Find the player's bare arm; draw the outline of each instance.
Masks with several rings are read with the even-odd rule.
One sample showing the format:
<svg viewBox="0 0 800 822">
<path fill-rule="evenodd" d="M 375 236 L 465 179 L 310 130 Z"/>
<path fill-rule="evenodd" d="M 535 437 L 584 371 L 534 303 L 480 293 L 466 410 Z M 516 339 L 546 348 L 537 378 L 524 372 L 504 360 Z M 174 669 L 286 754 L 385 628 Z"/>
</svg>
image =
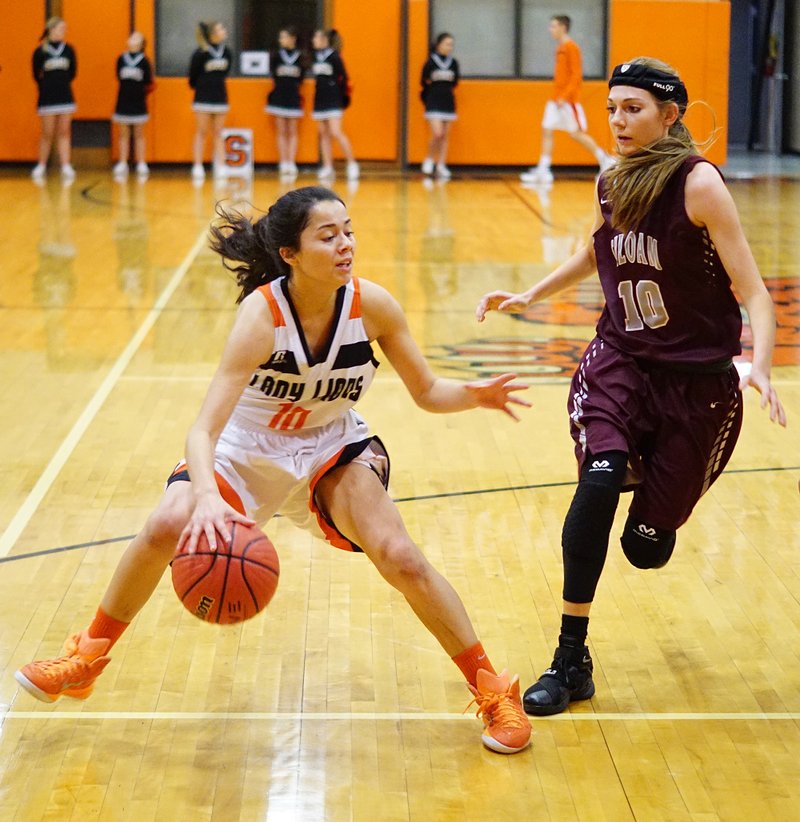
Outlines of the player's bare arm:
<svg viewBox="0 0 800 822">
<path fill-rule="evenodd" d="M 595 220 L 589 237 L 585 245 L 579 249 L 567 260 L 546 277 L 524 292 L 518 294 L 501 290 L 489 292 L 482 297 L 476 309 L 477 322 L 483 322 L 488 311 L 495 310 L 504 313 L 521 313 L 532 303 L 542 301 L 587 278 L 596 272 L 596 262 L 593 243 L 593 236 L 604 220 L 595 197 Z"/>
<path fill-rule="evenodd" d="M 687 214 L 695 224 L 706 227 L 735 290 L 748 312 L 753 336 L 753 361 L 751 373 L 742 379 L 742 388 L 750 384 L 760 393 L 762 408 L 769 404 L 771 420 L 786 426 L 786 415 L 775 390 L 770 383 L 771 365 L 775 340 L 776 326 L 774 307 L 743 231 L 733 199 L 719 174 L 710 164 L 702 163 L 697 165 L 687 177 L 685 198 Z"/>
<path fill-rule="evenodd" d="M 445 413 L 482 407 L 500 410 L 514 419 L 518 419 L 509 405 L 530 406 L 528 402 L 514 396 L 514 392 L 525 390 L 527 386 L 513 382 L 515 374 L 504 374 L 490 379 L 468 383 L 435 376 L 410 333 L 406 319 L 397 301 L 384 288 L 362 280 L 362 304 L 367 332 L 378 344 L 398 374 L 417 405 L 428 412 Z"/>
<path fill-rule="evenodd" d="M 196 503 L 192 517 L 180 537 L 179 546 L 187 542 L 189 552 L 194 550 L 200 533 L 205 532 L 211 548 L 216 546 L 216 532 L 227 542 L 231 537 L 226 522 L 232 520 L 253 524 L 221 499 L 214 475 L 214 447 L 243 390 L 258 365 L 268 359 L 273 350 L 274 330 L 271 314 L 262 295 L 254 292 L 243 301 L 198 415 L 187 436 L 185 449 L 186 459 Z"/>
</svg>

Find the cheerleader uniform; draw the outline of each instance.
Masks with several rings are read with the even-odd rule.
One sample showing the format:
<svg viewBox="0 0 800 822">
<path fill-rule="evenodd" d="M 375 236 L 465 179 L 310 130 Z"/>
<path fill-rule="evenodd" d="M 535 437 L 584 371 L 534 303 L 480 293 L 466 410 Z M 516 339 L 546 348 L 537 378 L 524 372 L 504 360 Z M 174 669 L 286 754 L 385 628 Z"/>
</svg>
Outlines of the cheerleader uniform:
<svg viewBox="0 0 800 822">
<path fill-rule="evenodd" d="M 337 51 L 331 48 L 315 51 L 315 60 L 312 66 L 312 72 L 316 81 L 314 104 L 314 110 L 312 116 L 313 120 L 323 120 L 340 118 L 350 101 L 348 91 L 349 79 L 343 62 Z"/>
<path fill-rule="evenodd" d="M 290 52 L 282 48 L 271 56 L 270 65 L 270 73 L 274 81 L 274 87 L 267 98 L 266 112 L 280 117 L 296 119 L 302 118 L 303 114 L 300 90 L 303 73 L 301 52 L 298 48 Z"/>
<path fill-rule="evenodd" d="M 134 53 L 125 52 L 118 58 L 116 72 L 119 83 L 119 88 L 115 110 L 112 116 L 112 121 L 126 125 L 131 125 L 145 123 L 149 118 L 146 102 L 146 96 L 148 88 L 152 83 L 152 69 L 149 61 L 143 51 Z"/>
<path fill-rule="evenodd" d="M 76 56 L 72 47 L 65 42 L 55 43 L 48 42 L 34 50 L 32 61 L 33 75 L 38 87 L 37 114 L 42 115 L 74 113 L 76 106 L 71 88 L 71 82 L 76 75 L 77 65 Z"/>
<path fill-rule="evenodd" d="M 195 92 L 192 109 L 197 112 L 222 113 L 227 112 L 229 108 L 225 79 L 230 70 L 232 59 L 232 54 L 229 48 L 224 44 L 217 46 L 209 44 L 207 49 L 197 49 L 192 55 L 189 72 L 189 85 Z"/>
<path fill-rule="evenodd" d="M 450 55 L 445 57 L 433 51 L 423 67 L 421 79 L 422 87 L 421 97 L 425 105 L 425 119 L 453 121 L 457 119 L 453 90 L 458 82 L 460 75 L 458 62 Z"/>
</svg>

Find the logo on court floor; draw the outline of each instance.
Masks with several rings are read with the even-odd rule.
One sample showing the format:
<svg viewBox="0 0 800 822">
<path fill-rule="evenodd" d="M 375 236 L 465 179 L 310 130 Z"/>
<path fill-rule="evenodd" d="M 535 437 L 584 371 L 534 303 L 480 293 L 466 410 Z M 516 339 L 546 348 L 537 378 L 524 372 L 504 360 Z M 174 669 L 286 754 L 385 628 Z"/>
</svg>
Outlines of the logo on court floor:
<svg viewBox="0 0 800 822">
<path fill-rule="evenodd" d="M 489 339 L 472 339 L 460 343 L 435 347 L 427 351 L 428 358 L 435 367 L 464 375 L 471 378 L 487 378 L 507 371 L 516 373 L 520 378 L 556 379 L 562 381 L 571 376 L 587 344 L 586 339 L 512 338 L 493 338 Z"/>
<path fill-rule="evenodd" d="M 776 338 L 773 359 L 773 366 L 800 364 L 800 284 L 796 278 L 767 278 L 764 282 L 774 302 L 777 322 Z M 752 336 L 749 324 L 744 325 L 742 337 L 743 353 L 746 359 L 752 360 Z"/>
<path fill-rule="evenodd" d="M 523 313 L 507 316 L 514 321 L 540 326 L 555 326 L 551 336 L 498 337 L 487 339 L 469 339 L 459 343 L 432 347 L 427 353 L 430 360 L 437 367 L 469 377 L 485 378 L 507 371 L 517 373 L 520 378 L 562 381 L 571 377 L 591 338 L 604 305 L 599 285 L 587 283 L 585 288 L 580 286 L 578 300 L 552 300 L 531 306 Z M 773 361 L 775 366 L 800 364 L 800 284 L 794 279 L 769 278 L 764 281 L 775 304 L 778 325 Z M 752 336 L 746 317 L 742 335 L 743 360 L 752 359 Z M 558 337 L 558 326 L 565 328 Z"/>
</svg>

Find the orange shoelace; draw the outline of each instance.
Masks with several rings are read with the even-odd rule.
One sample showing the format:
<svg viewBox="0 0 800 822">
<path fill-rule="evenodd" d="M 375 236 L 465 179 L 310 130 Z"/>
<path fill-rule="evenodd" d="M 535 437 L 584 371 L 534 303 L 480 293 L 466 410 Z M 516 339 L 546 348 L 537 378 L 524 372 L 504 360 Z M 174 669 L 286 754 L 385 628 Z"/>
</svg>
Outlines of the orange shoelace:
<svg viewBox="0 0 800 822">
<path fill-rule="evenodd" d="M 485 714 L 490 724 L 498 724 L 508 727 L 524 728 L 524 724 L 520 709 L 512 698 L 510 692 L 477 694 L 465 709 L 464 714 L 474 704 L 479 705 L 475 715 L 480 718 Z"/>
<path fill-rule="evenodd" d="M 36 665 L 40 675 L 49 680 L 54 680 L 69 676 L 71 680 L 75 675 L 85 675 L 88 666 L 87 662 L 78 656 L 66 656 L 55 659 L 39 661 Z M 82 679 L 78 679 L 74 684 L 78 684 Z"/>
</svg>

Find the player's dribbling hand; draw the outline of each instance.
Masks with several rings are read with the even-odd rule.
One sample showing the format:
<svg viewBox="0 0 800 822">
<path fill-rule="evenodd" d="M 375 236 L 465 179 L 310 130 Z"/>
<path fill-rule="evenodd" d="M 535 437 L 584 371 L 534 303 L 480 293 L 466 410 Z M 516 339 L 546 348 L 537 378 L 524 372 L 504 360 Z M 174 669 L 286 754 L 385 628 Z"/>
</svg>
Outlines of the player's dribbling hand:
<svg viewBox="0 0 800 822">
<path fill-rule="evenodd" d="M 781 426 L 786 427 L 787 421 L 786 413 L 768 376 L 754 368 L 740 378 L 739 390 L 744 391 L 748 386 L 752 386 L 761 395 L 760 406 L 762 410 L 769 404 L 771 422 L 778 422 Z"/>
<path fill-rule="evenodd" d="M 177 549 L 181 551 L 184 547 L 187 553 L 192 554 L 196 552 L 200 536 L 204 533 L 210 550 L 215 551 L 220 537 L 225 545 L 230 544 L 231 538 L 229 522 L 240 522 L 249 526 L 255 525 L 255 521 L 248 518 L 237 511 L 231 506 L 218 494 L 209 493 L 200 496 L 197 500 L 194 510 L 187 524 L 179 537 Z"/>
<path fill-rule="evenodd" d="M 531 407 L 531 403 L 513 396 L 512 392 L 527 390 L 528 385 L 511 382 L 516 378 L 516 374 L 508 373 L 490 379 L 466 383 L 465 387 L 474 397 L 479 407 L 500 410 L 518 422 L 519 418 L 509 407 L 510 403 L 527 407 Z"/>
<path fill-rule="evenodd" d="M 476 309 L 476 317 L 479 322 L 483 322 L 488 311 L 494 310 L 506 313 L 519 313 L 525 310 L 530 304 L 530 297 L 524 293 L 520 294 L 504 291 L 493 291 L 483 296 Z"/>
</svg>

